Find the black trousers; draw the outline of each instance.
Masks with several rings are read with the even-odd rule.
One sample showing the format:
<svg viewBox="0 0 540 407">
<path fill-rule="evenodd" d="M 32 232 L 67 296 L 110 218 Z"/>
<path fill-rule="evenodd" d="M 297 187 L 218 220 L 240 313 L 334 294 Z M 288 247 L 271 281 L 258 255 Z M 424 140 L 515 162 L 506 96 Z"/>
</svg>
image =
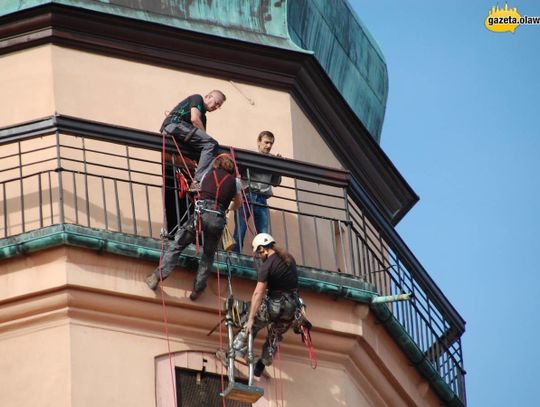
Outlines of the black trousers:
<svg viewBox="0 0 540 407">
<path fill-rule="evenodd" d="M 271 365 L 279 343 L 283 340 L 283 336 L 290 328 L 294 320 L 295 314 L 298 304 L 298 297 L 296 293 L 283 293 L 280 297 L 276 298 L 265 297 L 255 316 L 254 323 L 252 329 L 254 339 L 261 329 L 268 327 L 268 334 L 262 348 L 262 353 L 260 359 L 265 366 Z M 248 334 L 242 329 L 235 337 L 233 341 L 233 348 L 236 354 L 240 356 L 245 356 L 247 349 Z"/>
<path fill-rule="evenodd" d="M 193 291 L 198 292 L 202 292 L 206 287 L 208 278 L 211 272 L 215 253 L 226 223 L 225 215 L 212 212 L 203 211 L 201 215 L 202 228 L 203 250 L 196 276 L 193 283 Z M 173 240 L 168 240 L 166 246 L 161 263 L 161 270 L 162 278 L 166 279 L 174 269 L 178 261 L 178 257 L 188 245 L 195 242 L 196 237 L 194 217 L 190 217 L 177 231 Z M 154 271 L 154 273 L 159 279 L 160 275 L 160 268 L 159 266 Z"/>
<path fill-rule="evenodd" d="M 188 145 L 200 153 L 200 157 L 198 163 L 194 176 L 195 180 L 200 183 L 204 175 L 211 170 L 213 161 L 218 151 L 218 142 L 201 129 L 196 128 L 191 124 L 183 121 L 178 123 L 169 123 L 162 128 L 164 132 L 175 137 L 177 141 L 184 143 L 188 134 L 192 134 L 186 144 Z"/>
</svg>

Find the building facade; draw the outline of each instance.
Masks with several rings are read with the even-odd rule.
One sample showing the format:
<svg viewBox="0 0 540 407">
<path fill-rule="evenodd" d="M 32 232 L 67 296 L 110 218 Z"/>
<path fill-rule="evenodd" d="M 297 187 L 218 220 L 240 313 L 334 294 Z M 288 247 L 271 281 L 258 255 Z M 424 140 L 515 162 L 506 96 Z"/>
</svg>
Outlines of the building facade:
<svg viewBox="0 0 540 407">
<path fill-rule="evenodd" d="M 0 334 L 3 380 L 0 404 L 8 406 L 52 405 L 59 406 L 131 405 L 158 406 L 218 405 L 223 364 L 215 352 L 227 342 L 222 328 L 207 335 L 220 320 L 223 302 L 232 287 L 235 297 L 248 300 L 254 287 L 255 267 L 247 250 L 241 255 L 219 252 L 207 290 L 195 303 L 188 300 L 198 256 L 192 248 L 180 257 L 177 269 L 156 294 L 147 288 L 143 278 L 158 264 L 161 251 L 163 148 L 174 153 L 174 147 L 157 133 L 165 114 L 187 95 L 221 89 L 228 98 L 223 107 L 208 116 L 208 131 L 227 152 L 232 145 L 239 165 L 283 175 L 283 181 L 270 201 L 272 235 L 299 260 L 301 288 L 313 329 L 317 366 L 296 334 L 289 332 L 273 365 L 257 383 L 266 391 L 256 406 L 297 405 L 330 406 L 467 405 L 461 344 L 465 322 L 393 229 L 418 198 L 378 145 L 388 89 L 386 63 L 376 44 L 345 1 L 162 0 L 158 1 L 35 0 L 0 3 L 0 198 Z M 255 154 L 257 134 L 270 129 L 276 136 L 275 150 L 284 158 Z M 413 293 L 409 301 L 380 303 L 381 297 Z M 246 378 L 247 366 L 237 361 L 238 378 Z"/>
</svg>

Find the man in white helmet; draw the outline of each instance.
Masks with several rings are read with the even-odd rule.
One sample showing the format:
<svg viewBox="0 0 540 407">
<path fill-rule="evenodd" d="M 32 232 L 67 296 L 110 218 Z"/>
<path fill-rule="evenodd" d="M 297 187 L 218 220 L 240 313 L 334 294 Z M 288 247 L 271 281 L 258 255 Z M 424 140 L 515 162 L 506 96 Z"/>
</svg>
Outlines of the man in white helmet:
<svg viewBox="0 0 540 407">
<path fill-rule="evenodd" d="M 259 233 L 253 240 L 253 250 L 263 261 L 262 266 L 257 268 L 257 284 L 252 295 L 250 311 L 244 327 L 236 336 L 233 343 L 233 348 L 236 353 L 242 356 L 246 354 L 248 333 L 252 331 L 254 338 L 260 329 L 269 326 L 269 332 L 263 347 L 261 358 L 256 363 L 254 374 L 259 378 L 265 367 L 271 364 L 278 344 L 283 338 L 283 334 L 289 329 L 294 319 L 296 310 L 299 305 L 298 291 L 298 276 L 295 259 L 286 250 L 275 245 L 273 237 L 266 233 Z"/>
</svg>

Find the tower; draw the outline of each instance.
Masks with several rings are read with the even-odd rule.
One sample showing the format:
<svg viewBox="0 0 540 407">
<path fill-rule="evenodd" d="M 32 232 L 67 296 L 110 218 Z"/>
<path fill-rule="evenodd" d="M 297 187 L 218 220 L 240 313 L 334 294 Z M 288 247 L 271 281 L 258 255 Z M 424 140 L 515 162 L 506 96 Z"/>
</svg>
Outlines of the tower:
<svg viewBox="0 0 540 407">
<path fill-rule="evenodd" d="M 271 171 L 285 178 L 271 201 L 272 234 L 295 255 L 301 267 L 301 287 L 311 321 L 319 366 L 313 371 L 304 345 L 290 332 L 281 349 L 281 365 L 260 380 L 266 395 L 255 405 L 270 406 L 283 399 L 290 405 L 466 405 L 461 339 L 464 321 L 393 228 L 418 198 L 378 145 L 387 93 L 386 64 L 375 42 L 344 1 L 327 2 L 185 1 L 38 1 L 12 2 L 0 9 L 0 84 L 3 95 L 0 112 L 0 190 L 2 205 L 0 221 L 0 302 L 3 317 L 0 332 L 5 389 L 0 396 L 3 405 L 49 404 L 57 406 L 136 405 L 168 406 L 188 395 L 210 398 L 223 364 L 214 356 L 222 338 L 218 331 L 206 335 L 219 320 L 218 311 L 229 288 L 213 276 L 205 293 L 195 304 L 187 299 L 197 256 L 193 250 L 182 256 L 176 271 L 157 295 L 145 287 L 144 276 L 158 264 L 160 251 L 162 140 L 157 132 L 166 111 L 187 95 L 219 88 L 227 95 L 227 104 L 209 117 L 208 130 L 224 148 L 234 145 L 239 164 Z M 218 254 L 215 264 L 225 278 L 230 271 L 236 296 L 248 299 L 256 272 L 246 250 L 242 256 Z M 276 135 L 276 150 L 285 158 L 263 157 L 253 152 L 257 133 L 270 128 Z M 415 297 L 408 302 L 378 303 L 381 297 L 411 292 Z M 238 361 L 238 376 L 245 376 L 247 367 Z"/>
</svg>

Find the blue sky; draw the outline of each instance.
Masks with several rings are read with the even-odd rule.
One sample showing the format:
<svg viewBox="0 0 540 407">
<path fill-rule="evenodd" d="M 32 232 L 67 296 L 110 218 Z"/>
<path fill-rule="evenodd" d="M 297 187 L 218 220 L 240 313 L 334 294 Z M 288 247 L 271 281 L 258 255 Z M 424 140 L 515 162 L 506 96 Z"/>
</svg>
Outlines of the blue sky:
<svg viewBox="0 0 540 407">
<path fill-rule="evenodd" d="M 539 227 L 540 191 L 540 26 L 519 26 L 514 33 L 492 33 L 483 24 L 489 9 L 498 3 L 484 0 L 435 2 L 431 1 L 350 0 L 351 4 L 380 46 L 388 65 L 390 89 L 381 143 L 383 149 L 420 197 L 420 201 L 398 225 L 397 230 L 436 282 L 467 322 L 463 343 L 468 402 L 470 406 L 514 406 L 539 405 L 534 395 L 540 362 L 540 348 L 536 343 L 539 332 L 540 282 L 538 262 L 540 258 Z M 540 1 L 509 1 L 509 7 L 516 7 L 521 15 L 540 16 Z"/>
</svg>

